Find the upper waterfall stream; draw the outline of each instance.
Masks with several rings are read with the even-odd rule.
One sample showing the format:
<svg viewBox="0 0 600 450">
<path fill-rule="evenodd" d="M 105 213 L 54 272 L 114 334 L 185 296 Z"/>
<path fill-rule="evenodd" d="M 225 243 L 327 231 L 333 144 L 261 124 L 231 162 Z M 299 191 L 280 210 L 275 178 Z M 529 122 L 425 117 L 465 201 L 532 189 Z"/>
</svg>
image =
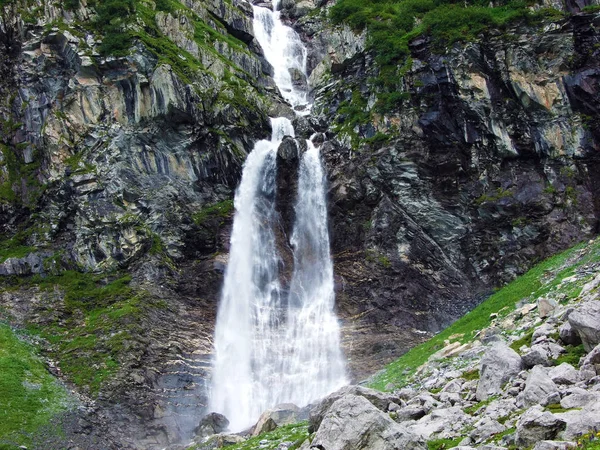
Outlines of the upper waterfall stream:
<svg viewBox="0 0 600 450">
<path fill-rule="evenodd" d="M 230 252 L 215 329 L 215 353 L 209 409 L 226 415 L 230 422 L 230 431 L 240 431 L 254 424 L 262 412 L 281 403 L 293 403 L 302 407 L 347 384 L 344 359 L 340 347 L 340 329 L 334 310 L 334 282 L 327 223 L 326 182 L 319 151 L 310 140 L 300 162 L 294 226 L 290 242 L 293 252 L 294 267 L 289 289 L 282 289 L 279 270 L 283 263 L 277 249 L 275 234 L 278 218 L 275 208 L 276 195 L 277 151 L 285 136 L 296 136 L 291 121 L 281 117 L 272 119 L 272 139 L 259 141 L 245 162 L 241 182 L 235 194 L 235 213 Z M 272 11 L 254 5 L 254 32 L 274 70 L 274 79 L 283 97 L 300 115 L 310 112 L 306 87 L 306 66 L 307 52 L 298 35 L 282 23 L 275 1 Z"/>
</svg>

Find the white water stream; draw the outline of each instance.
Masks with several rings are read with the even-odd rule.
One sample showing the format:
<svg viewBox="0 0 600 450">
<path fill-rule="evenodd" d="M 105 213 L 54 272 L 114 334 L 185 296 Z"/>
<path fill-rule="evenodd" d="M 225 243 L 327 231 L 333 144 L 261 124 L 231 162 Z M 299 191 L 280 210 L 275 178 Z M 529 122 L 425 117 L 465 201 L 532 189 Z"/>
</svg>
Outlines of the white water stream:
<svg viewBox="0 0 600 450">
<path fill-rule="evenodd" d="M 309 140 L 300 164 L 294 229 L 291 241 L 294 257 L 294 268 L 288 294 L 283 292 L 279 280 L 279 268 L 282 262 L 277 252 L 274 230 L 277 217 L 275 210 L 276 186 L 276 154 L 285 135 L 294 137 L 294 130 L 288 118 L 272 118 L 272 139 L 259 141 L 245 162 L 241 182 L 235 197 L 235 213 L 230 252 L 215 331 L 215 355 L 209 409 L 226 415 L 230 422 L 230 431 L 240 431 L 254 424 L 262 412 L 281 403 L 293 403 L 302 407 L 347 384 L 344 359 L 340 347 L 340 328 L 334 313 L 333 269 L 330 255 L 325 192 L 326 181 L 318 149 Z M 254 6 L 254 26 L 255 34 L 274 70 L 274 78 L 284 98 L 296 109 L 307 113 L 310 109 L 303 83 L 293 82 L 300 75 L 306 80 L 306 50 L 297 34 L 290 28 L 282 25 L 275 1 L 274 11 Z"/>
</svg>

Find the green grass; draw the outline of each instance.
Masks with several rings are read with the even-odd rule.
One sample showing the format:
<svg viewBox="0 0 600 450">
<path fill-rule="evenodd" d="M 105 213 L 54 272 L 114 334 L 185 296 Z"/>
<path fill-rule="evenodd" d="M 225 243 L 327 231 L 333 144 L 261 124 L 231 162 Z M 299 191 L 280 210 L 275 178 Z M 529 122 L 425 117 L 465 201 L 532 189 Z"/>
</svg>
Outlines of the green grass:
<svg viewBox="0 0 600 450">
<path fill-rule="evenodd" d="M 212 219 L 223 219 L 229 216 L 233 212 L 234 208 L 234 204 L 233 200 L 226 200 L 208 206 L 193 214 L 192 218 L 195 224 L 199 226 L 203 225 L 208 221 Z"/>
<path fill-rule="evenodd" d="M 480 379 L 480 374 L 478 369 L 475 369 L 465 372 L 461 375 L 461 378 L 465 379 L 467 381 L 471 381 Z"/>
<path fill-rule="evenodd" d="M 66 390 L 48 373 L 44 364 L 37 355 L 35 348 L 21 339 L 7 326 L 0 323 L 0 448 L 9 448 L 12 444 L 27 445 L 30 441 L 30 436 L 41 426 L 47 424 L 52 417 L 66 409 L 68 404 L 68 396 Z"/>
<path fill-rule="evenodd" d="M 524 345 L 530 347 L 532 343 L 532 337 L 535 330 L 535 329 L 531 328 L 533 329 L 528 330 L 522 337 L 515 341 L 510 345 L 510 348 L 514 350 L 515 352 L 519 353 L 519 349 Z"/>
<path fill-rule="evenodd" d="M 464 439 L 462 437 L 451 439 L 438 439 L 432 440 L 427 442 L 427 446 L 428 450 L 440 450 L 449 449 L 458 446 L 459 442 Z"/>
<path fill-rule="evenodd" d="M 297 450 L 303 442 L 309 437 L 308 428 L 308 423 L 305 421 L 297 423 L 282 426 L 271 432 L 262 434 L 256 437 L 251 438 L 241 443 L 225 447 L 229 450 L 253 450 L 257 449 L 272 450 L 276 450 L 281 442 L 294 442 L 288 450 Z M 203 449 L 203 445 L 199 445 L 188 448 L 188 450 Z"/>
<path fill-rule="evenodd" d="M 553 365 L 559 365 L 566 362 L 577 368 L 579 363 L 580 358 L 586 355 L 586 353 L 583 344 L 577 345 L 579 346 L 567 345 L 565 347 L 565 353 L 561 354 L 557 359 L 553 361 Z"/>
<path fill-rule="evenodd" d="M 96 395 L 106 381 L 117 373 L 121 365 L 121 360 L 141 332 L 140 320 L 146 308 L 152 307 L 144 291 L 137 291 L 129 286 L 131 278 L 129 275 L 101 275 L 71 271 L 66 271 L 56 275 L 44 277 L 36 276 L 21 281 L 21 285 L 35 285 L 50 296 L 57 292 L 62 293 L 63 307 L 54 314 L 50 314 L 49 322 L 42 325 L 29 325 L 28 332 L 45 340 L 49 356 L 58 361 L 63 374 L 71 381 L 92 395 Z"/>
<path fill-rule="evenodd" d="M 524 299 L 533 299 L 556 290 L 562 280 L 576 272 L 578 268 L 584 265 L 600 261 L 600 239 L 596 239 L 592 244 L 583 243 L 556 255 L 538 264 L 526 273 L 495 293 L 471 311 L 455 322 L 446 329 L 426 342 L 412 349 L 397 360 L 388 365 L 383 371 L 375 375 L 369 385 L 376 389 L 383 390 L 390 383 L 396 387 L 405 385 L 417 368 L 424 364 L 431 355 L 444 346 L 444 341 L 454 335 L 458 335 L 457 341 L 464 343 L 472 341 L 478 331 L 490 325 L 490 314 L 500 312 L 500 316 L 504 316 L 514 309 L 516 303 Z M 567 285 L 562 288 L 568 292 L 572 287 Z M 580 251 L 586 252 L 574 260 Z"/>
</svg>

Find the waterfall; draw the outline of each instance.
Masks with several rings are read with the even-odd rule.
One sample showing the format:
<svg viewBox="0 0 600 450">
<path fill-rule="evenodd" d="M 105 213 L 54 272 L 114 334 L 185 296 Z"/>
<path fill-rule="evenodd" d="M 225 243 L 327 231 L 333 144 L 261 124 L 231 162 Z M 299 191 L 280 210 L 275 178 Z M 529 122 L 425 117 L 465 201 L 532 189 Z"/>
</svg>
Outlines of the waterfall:
<svg viewBox="0 0 600 450">
<path fill-rule="evenodd" d="M 333 269 L 330 255 L 325 192 L 326 181 L 318 150 L 310 140 L 300 162 L 294 226 L 290 244 L 293 250 L 294 269 L 288 293 L 283 292 L 279 279 L 279 269 L 282 263 L 277 251 L 274 230 L 277 220 L 275 209 L 277 150 L 285 135 L 294 137 L 294 130 L 288 118 L 271 118 L 272 138 L 258 142 L 244 164 L 242 179 L 235 196 L 235 213 L 230 252 L 217 318 L 215 333 L 215 353 L 209 409 L 223 414 L 229 419 L 231 431 L 240 431 L 252 425 L 263 411 L 282 403 L 293 403 L 302 407 L 347 384 L 344 359 L 340 347 L 340 328 L 334 313 L 334 292 Z M 302 115 L 310 111 L 306 87 L 306 50 L 297 33 L 282 24 L 274 1 L 274 11 L 254 6 L 254 24 L 255 34 L 274 70 L 274 78 L 284 99 Z"/>
</svg>

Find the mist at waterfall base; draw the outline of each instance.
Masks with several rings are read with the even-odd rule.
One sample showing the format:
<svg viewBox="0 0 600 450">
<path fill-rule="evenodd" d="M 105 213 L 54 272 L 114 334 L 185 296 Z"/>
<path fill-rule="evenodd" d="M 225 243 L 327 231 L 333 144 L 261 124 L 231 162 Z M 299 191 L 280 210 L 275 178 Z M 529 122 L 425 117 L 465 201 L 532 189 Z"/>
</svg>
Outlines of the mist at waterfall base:
<svg viewBox="0 0 600 450">
<path fill-rule="evenodd" d="M 280 284 L 279 269 L 282 263 L 276 244 L 274 228 L 279 226 L 275 203 L 276 198 L 277 150 L 285 136 L 296 136 L 289 118 L 271 118 L 272 138 L 257 143 L 245 162 L 241 182 L 235 197 L 235 212 L 229 259 L 215 328 L 215 349 L 209 409 L 225 415 L 230 421 L 230 431 L 241 431 L 254 424 L 262 412 L 282 403 L 292 403 L 301 407 L 319 399 L 347 384 L 344 359 L 340 347 L 340 329 L 334 310 L 334 293 L 333 270 L 330 254 L 325 193 L 326 181 L 318 150 L 309 139 L 300 163 L 294 225 L 290 242 L 293 252 L 294 268 L 289 288 L 285 292 Z M 306 79 L 306 50 L 296 32 L 281 23 L 275 1 L 274 11 L 254 6 L 254 24 L 255 34 L 274 70 L 274 78 L 283 96 L 290 105 L 305 114 L 310 110 L 306 91 L 293 82 L 291 73 L 300 74 Z"/>
</svg>

